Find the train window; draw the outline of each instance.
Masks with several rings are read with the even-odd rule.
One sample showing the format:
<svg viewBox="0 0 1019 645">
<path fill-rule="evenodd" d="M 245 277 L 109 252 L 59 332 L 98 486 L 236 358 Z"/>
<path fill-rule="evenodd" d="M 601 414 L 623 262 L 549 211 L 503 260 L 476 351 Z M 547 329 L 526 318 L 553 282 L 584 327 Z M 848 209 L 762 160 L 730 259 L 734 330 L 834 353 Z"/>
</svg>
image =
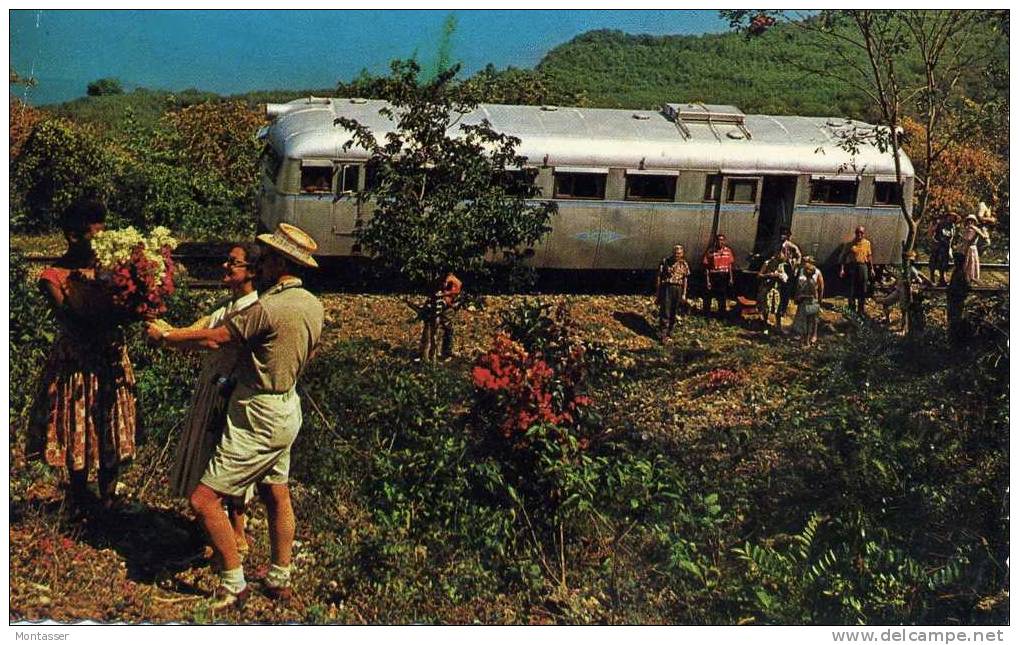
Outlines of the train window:
<svg viewBox="0 0 1019 645">
<path fill-rule="evenodd" d="M 876 181 L 874 187 L 874 198 L 873 203 L 876 205 L 899 205 L 901 202 L 902 192 L 901 185 L 895 182 Z"/>
<path fill-rule="evenodd" d="M 493 182 L 502 187 L 508 195 L 527 198 L 534 196 L 534 182 L 538 172 L 536 168 L 528 168 L 518 170 L 510 169 L 497 174 L 493 179 Z"/>
<path fill-rule="evenodd" d="M 756 203 L 757 179 L 743 179 L 733 178 L 729 180 L 726 201 L 729 203 Z"/>
<path fill-rule="evenodd" d="M 555 181 L 554 197 L 561 199 L 604 199 L 606 182 L 606 175 L 599 173 L 581 173 L 569 172 L 563 173 L 555 172 Z"/>
<path fill-rule="evenodd" d="M 810 183 L 810 202 L 815 203 L 855 205 L 856 201 L 858 181 L 812 179 Z"/>
<path fill-rule="evenodd" d="M 721 192 L 722 176 L 718 174 L 707 175 L 705 186 L 705 189 L 703 201 L 710 202 L 717 202 L 720 198 Z"/>
<path fill-rule="evenodd" d="M 302 166 L 301 171 L 301 191 L 304 193 L 327 193 L 331 191 L 333 169 L 331 165 L 329 166 Z"/>
<path fill-rule="evenodd" d="M 361 166 L 353 164 L 339 166 L 340 170 L 337 175 L 337 195 L 341 194 L 358 192 L 358 185 Z"/>
<path fill-rule="evenodd" d="M 673 175 L 626 174 L 626 186 L 625 199 L 633 201 L 671 201 L 675 198 L 677 177 Z"/>
</svg>

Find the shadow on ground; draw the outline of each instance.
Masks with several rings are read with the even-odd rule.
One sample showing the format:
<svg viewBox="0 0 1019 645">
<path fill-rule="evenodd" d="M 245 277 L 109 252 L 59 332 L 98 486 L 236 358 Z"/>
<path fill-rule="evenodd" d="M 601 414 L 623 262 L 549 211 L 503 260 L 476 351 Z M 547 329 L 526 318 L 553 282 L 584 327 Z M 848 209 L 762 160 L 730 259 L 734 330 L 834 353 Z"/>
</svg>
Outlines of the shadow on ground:
<svg viewBox="0 0 1019 645">
<path fill-rule="evenodd" d="M 128 578 L 136 582 L 150 584 L 170 578 L 176 573 L 191 568 L 200 562 L 204 539 L 198 526 L 192 521 L 173 510 L 153 508 L 135 502 L 122 509 L 91 514 L 76 524 L 75 529 L 80 531 L 81 539 L 97 549 L 112 548 L 125 562 Z"/>
<path fill-rule="evenodd" d="M 617 311 L 612 314 L 614 319 L 635 334 L 657 340 L 658 336 L 656 328 L 650 324 L 645 317 L 635 312 L 629 311 L 627 312 Z"/>
</svg>

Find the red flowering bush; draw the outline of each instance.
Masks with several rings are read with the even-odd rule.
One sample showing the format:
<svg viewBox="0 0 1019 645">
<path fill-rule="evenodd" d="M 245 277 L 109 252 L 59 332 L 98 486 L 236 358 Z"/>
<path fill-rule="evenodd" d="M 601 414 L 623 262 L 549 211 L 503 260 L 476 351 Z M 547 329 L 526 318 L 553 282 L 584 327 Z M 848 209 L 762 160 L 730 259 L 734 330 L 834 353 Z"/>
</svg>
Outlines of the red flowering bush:
<svg viewBox="0 0 1019 645">
<path fill-rule="evenodd" d="M 569 443 L 584 451 L 590 443 L 584 421 L 589 415 L 590 398 L 582 394 L 591 366 L 598 362 L 599 352 L 580 340 L 574 329 L 565 304 L 551 314 L 551 306 L 538 302 L 527 302 L 505 315 L 503 325 L 507 332 L 497 334 L 490 349 L 476 358 L 471 377 L 475 388 L 474 416 L 487 432 L 518 447 L 529 446 L 535 438 L 531 430 L 539 426 L 550 429 L 560 443 Z"/>
<path fill-rule="evenodd" d="M 557 374 L 539 354 L 530 354 L 520 345 L 503 333 L 498 333 L 491 349 L 478 357 L 472 371 L 472 380 L 476 389 L 478 409 L 492 424 L 503 438 L 520 442 L 531 427 L 538 424 L 561 426 L 576 425 L 578 409 L 590 403 L 587 397 L 575 393 L 577 383 L 573 380 L 580 372 L 574 365 L 568 372 Z"/>
</svg>

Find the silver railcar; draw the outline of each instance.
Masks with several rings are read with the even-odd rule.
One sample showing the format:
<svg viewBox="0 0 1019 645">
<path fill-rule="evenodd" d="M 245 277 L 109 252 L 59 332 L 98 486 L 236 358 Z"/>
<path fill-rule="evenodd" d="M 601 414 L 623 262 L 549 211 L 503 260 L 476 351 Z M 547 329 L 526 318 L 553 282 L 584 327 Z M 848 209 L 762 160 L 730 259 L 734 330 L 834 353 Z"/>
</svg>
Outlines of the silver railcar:
<svg viewBox="0 0 1019 645">
<path fill-rule="evenodd" d="M 803 251 L 830 265 L 859 223 L 867 227 L 877 265 L 895 262 L 907 229 L 898 207 L 899 191 L 911 209 L 915 173 L 908 158 L 901 156 L 901 183 L 896 182 L 892 155 L 866 143 L 851 153 L 839 146 L 839 128 L 873 129 L 870 125 L 837 118 L 749 115 L 730 105 L 666 104 L 658 111 L 483 104 L 463 119 L 466 124 L 487 119 L 497 131 L 520 138 L 519 153 L 526 158 L 542 198 L 559 203 L 550 233 L 538 244 L 530 261 L 536 267 L 562 269 L 650 269 L 679 242 L 696 261 L 716 232 L 724 232 L 741 263 L 773 246 L 780 228 L 787 225 Z M 357 198 L 370 179 L 365 171 L 366 152 L 359 148 L 343 149 L 352 133 L 333 123 L 337 117 L 349 117 L 371 128 L 380 141 L 393 127 L 392 122 L 378 113 L 387 103 L 378 100 L 311 98 L 266 106 L 272 122 L 260 133 L 266 143 L 261 176 L 260 227 L 272 230 L 281 220 L 298 225 L 315 237 L 322 256 L 358 255 L 354 229 L 371 215 L 371 205 Z"/>
</svg>

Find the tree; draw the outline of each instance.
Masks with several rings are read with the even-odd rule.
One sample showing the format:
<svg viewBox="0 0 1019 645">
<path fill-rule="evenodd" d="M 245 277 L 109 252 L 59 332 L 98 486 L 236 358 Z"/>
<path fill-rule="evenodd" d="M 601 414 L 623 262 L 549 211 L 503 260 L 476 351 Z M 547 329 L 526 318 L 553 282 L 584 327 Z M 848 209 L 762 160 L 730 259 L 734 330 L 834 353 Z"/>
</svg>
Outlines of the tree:
<svg viewBox="0 0 1019 645">
<path fill-rule="evenodd" d="M 14 96 L 10 96 L 9 126 L 10 158 L 12 160 L 19 156 L 22 147 L 29 137 L 37 124 L 45 118 L 46 114 Z"/>
<path fill-rule="evenodd" d="M 240 101 L 207 101 L 167 112 L 161 119 L 169 135 L 160 143 L 182 162 L 197 170 L 214 172 L 228 185 L 236 189 L 255 189 L 258 183 L 257 162 L 261 146 L 255 135 L 265 118 L 256 110 Z"/>
<path fill-rule="evenodd" d="M 980 140 L 960 139 L 947 143 L 938 159 L 939 175 L 938 181 L 931 182 L 926 193 L 928 214 L 954 211 L 963 214 L 974 211 L 974 207 L 982 201 L 988 204 L 995 214 L 1004 202 L 1000 187 L 1007 175 L 1004 161 Z M 915 160 L 917 174 L 929 175 L 923 165 L 927 143 L 926 131 L 922 124 L 906 116 L 903 121 L 904 135 L 904 150 Z"/>
<path fill-rule="evenodd" d="M 479 269 L 486 256 L 501 252 L 512 258 L 516 248 L 535 244 L 549 229 L 548 222 L 556 208 L 552 202 L 533 203 L 526 200 L 537 195 L 537 187 L 509 171 L 522 169 L 525 159 L 515 154 L 519 139 L 496 132 L 487 120 L 471 125 L 462 121 L 478 104 L 475 87 L 454 81 L 459 67 L 444 70 L 427 83 L 418 83 L 420 68 L 414 61 L 393 61 L 391 76 L 382 83 L 382 97 L 390 103 L 379 112 L 395 126 L 381 142 L 368 127 L 348 118 L 337 118 L 335 124 L 353 133 L 345 147 L 360 146 L 371 154 L 367 165 L 376 179 L 359 197 L 373 204 L 372 216 L 354 232 L 359 243 L 383 265 L 398 272 L 411 283 L 424 288 L 432 287 L 448 272 L 464 272 Z"/>
<path fill-rule="evenodd" d="M 106 96 L 123 94 L 124 92 L 121 82 L 115 78 L 104 78 L 93 81 L 87 85 L 87 96 Z"/>
<path fill-rule="evenodd" d="M 940 175 L 942 158 L 951 140 L 951 134 L 942 127 L 960 98 L 959 82 L 965 71 L 988 60 L 1000 37 L 1007 38 L 1007 22 L 1002 22 L 1000 12 L 963 10 L 824 10 L 813 16 L 785 11 L 734 10 L 721 12 L 733 28 L 744 31 L 750 37 L 763 35 L 780 20 L 791 24 L 816 38 L 826 56 L 817 60 L 797 63 L 805 71 L 818 76 L 837 79 L 858 89 L 870 99 L 879 123 L 872 129 L 846 128 L 836 132 L 840 146 L 850 151 L 867 142 L 892 153 L 897 183 L 902 184 L 902 128 L 904 118 L 912 111 L 923 126 L 926 134 L 921 165 L 926 174 L 916 176 L 919 197 L 913 210 L 908 209 L 904 195 L 900 194 L 899 207 L 907 226 L 907 236 L 902 249 L 902 278 L 908 285 L 911 272 L 910 253 L 915 245 L 921 219 L 929 207 Z M 907 312 L 912 299 L 908 288 L 904 305 L 904 327 L 910 329 Z M 916 67 L 923 71 L 918 77 L 910 72 Z M 906 81 L 915 77 L 920 79 L 915 84 Z"/>
<path fill-rule="evenodd" d="M 474 84 L 485 102 L 505 104 L 540 105 L 586 106 L 588 102 L 583 91 L 571 91 L 546 72 L 534 70 L 525 70 L 509 67 L 502 71 L 498 71 L 490 64 L 469 79 L 468 83 Z"/>
<path fill-rule="evenodd" d="M 106 201 L 115 190 L 114 178 L 117 172 L 117 159 L 108 146 L 104 145 L 93 130 L 61 119 L 47 119 L 38 123 L 22 146 L 20 154 L 11 164 L 11 192 L 19 197 L 19 207 L 11 212 L 11 228 L 15 230 L 44 231 L 56 228 L 65 209 L 80 198 L 91 198 Z"/>
</svg>

